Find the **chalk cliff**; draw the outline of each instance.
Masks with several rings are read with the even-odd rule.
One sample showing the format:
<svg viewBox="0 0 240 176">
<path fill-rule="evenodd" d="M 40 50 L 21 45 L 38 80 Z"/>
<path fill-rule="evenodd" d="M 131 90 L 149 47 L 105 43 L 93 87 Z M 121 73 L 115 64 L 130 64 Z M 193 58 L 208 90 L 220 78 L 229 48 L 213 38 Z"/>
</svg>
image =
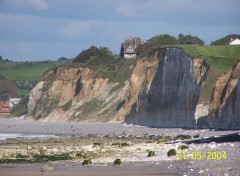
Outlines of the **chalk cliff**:
<svg viewBox="0 0 240 176">
<path fill-rule="evenodd" d="M 227 72 L 220 76 L 219 76 L 213 91 L 212 99 L 210 107 L 210 112 L 208 118 L 209 127 L 211 128 L 232 129 L 240 129 L 240 60 L 234 67 L 232 70 Z"/>
<path fill-rule="evenodd" d="M 112 81 L 105 77 L 101 77 L 93 68 L 84 68 L 80 67 L 74 68 L 68 68 L 60 67 L 50 71 L 44 75 L 42 80 L 31 92 L 28 105 L 28 115 L 38 119 L 50 121 L 60 120 L 65 121 L 80 121 L 84 120 L 91 121 L 117 121 L 142 125 L 161 127 L 180 127 L 193 128 L 195 124 L 194 114 L 202 86 L 207 76 L 207 72 L 209 67 L 203 58 L 192 58 L 184 53 L 183 49 L 179 48 L 163 48 L 161 49 L 155 49 L 151 58 L 139 60 L 135 64 L 128 66 L 132 73 L 130 77 L 122 83 Z M 113 69 L 117 69 L 116 65 Z"/>
</svg>

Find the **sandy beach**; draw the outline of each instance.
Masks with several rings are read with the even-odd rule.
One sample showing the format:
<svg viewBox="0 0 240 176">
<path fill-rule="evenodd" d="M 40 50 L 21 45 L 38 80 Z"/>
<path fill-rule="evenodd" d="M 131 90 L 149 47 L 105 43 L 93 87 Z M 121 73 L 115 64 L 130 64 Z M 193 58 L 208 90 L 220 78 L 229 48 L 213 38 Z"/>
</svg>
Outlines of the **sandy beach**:
<svg viewBox="0 0 240 176">
<path fill-rule="evenodd" d="M 155 128 L 127 125 L 112 123 L 92 123 L 60 122 L 40 122 L 28 120 L 15 119 L 0 119 L 0 133 L 9 135 L 13 135 L 12 138 L 0 140 L 0 157 L 2 158 L 0 166 L 0 176 L 23 175 L 53 175 L 51 176 L 60 175 L 146 175 L 213 175 L 235 176 L 239 175 L 240 171 L 239 165 L 240 161 L 240 139 L 237 130 L 227 131 L 223 131 L 204 129 Z M 5 159 L 16 157 L 18 154 L 25 155 L 31 158 L 34 154 L 38 154 L 40 150 L 46 156 L 68 154 L 72 158 L 67 160 L 42 162 L 20 163 L 4 163 Z M 92 158 L 92 165 L 86 166 L 82 166 L 83 158 L 75 156 L 82 152 Z M 54 171 L 47 171 L 41 172 L 41 167 L 45 164 L 52 167 Z M 113 161 L 117 158 L 121 158 L 123 166 L 113 166 Z M 178 152 L 176 156 L 168 157 L 167 154 L 170 149 L 174 149 Z M 175 137 L 180 135 L 185 136 L 190 136 L 190 139 L 184 139 L 180 140 Z M 149 151 L 154 151 L 155 155 L 151 157 L 147 157 Z M 188 146 L 186 150 L 178 149 L 183 145 Z M 51 135 L 38 139 L 38 135 Z M 21 134 L 22 136 L 14 138 L 14 134 Z M 25 138 L 24 135 L 31 135 Z"/>
</svg>

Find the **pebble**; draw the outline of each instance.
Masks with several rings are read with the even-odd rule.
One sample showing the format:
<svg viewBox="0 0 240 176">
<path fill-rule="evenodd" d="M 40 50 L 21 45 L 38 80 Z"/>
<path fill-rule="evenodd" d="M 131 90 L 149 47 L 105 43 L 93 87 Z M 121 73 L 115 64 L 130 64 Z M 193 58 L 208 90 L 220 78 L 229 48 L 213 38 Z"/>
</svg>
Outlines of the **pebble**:
<svg viewBox="0 0 240 176">
<path fill-rule="evenodd" d="M 41 167 L 41 172 L 50 172 L 54 171 L 54 168 L 52 166 L 45 164 Z"/>
<path fill-rule="evenodd" d="M 200 174 L 204 173 L 204 170 L 201 170 L 197 173 Z"/>
<path fill-rule="evenodd" d="M 224 173 L 224 176 L 228 176 L 228 174 L 226 173 Z"/>
</svg>

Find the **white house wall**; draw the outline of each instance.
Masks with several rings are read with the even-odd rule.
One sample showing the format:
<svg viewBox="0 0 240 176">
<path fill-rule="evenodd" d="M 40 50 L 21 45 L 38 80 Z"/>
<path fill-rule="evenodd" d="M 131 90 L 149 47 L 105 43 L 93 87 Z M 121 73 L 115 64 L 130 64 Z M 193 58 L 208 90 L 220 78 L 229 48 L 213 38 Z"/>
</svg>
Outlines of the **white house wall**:
<svg viewBox="0 0 240 176">
<path fill-rule="evenodd" d="M 238 39 L 233 40 L 231 43 L 230 41 L 230 45 L 240 45 L 240 40 Z"/>
<path fill-rule="evenodd" d="M 136 57 L 136 54 L 124 54 L 124 58 L 127 58 L 128 59 Z"/>
</svg>

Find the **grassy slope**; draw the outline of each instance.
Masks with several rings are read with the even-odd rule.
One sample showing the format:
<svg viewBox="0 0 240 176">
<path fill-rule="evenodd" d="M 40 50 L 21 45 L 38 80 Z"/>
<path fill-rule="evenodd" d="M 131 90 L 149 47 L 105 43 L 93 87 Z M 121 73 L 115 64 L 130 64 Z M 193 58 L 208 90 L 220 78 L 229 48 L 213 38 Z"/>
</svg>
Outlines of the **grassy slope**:
<svg viewBox="0 0 240 176">
<path fill-rule="evenodd" d="M 56 61 L 52 61 L 47 63 L 43 62 L 27 62 L 29 63 L 23 62 L 22 63 L 16 62 L 0 63 L 0 75 L 6 76 L 8 78 L 14 81 L 18 80 L 19 81 L 31 81 L 40 80 L 41 77 L 44 72 L 53 67 L 60 64 Z"/>
<path fill-rule="evenodd" d="M 0 75 L 2 75 L 6 77 L 11 80 L 16 81 L 26 81 L 30 82 L 35 81 L 39 81 L 41 78 L 43 73 L 51 68 L 60 64 L 60 62 L 56 61 L 51 61 L 47 62 L 41 61 L 43 62 L 1 62 L 0 65 Z M 16 90 L 18 94 L 23 95 L 24 95 L 30 90 L 23 89 L 19 89 L 19 88 Z"/>
<path fill-rule="evenodd" d="M 211 97 L 212 91 L 213 88 L 216 82 L 218 76 L 223 73 L 232 69 L 233 67 L 240 58 L 240 46 L 219 45 L 217 46 L 183 46 L 185 52 L 192 56 L 200 56 L 205 57 L 207 61 L 210 66 L 210 71 L 209 69 L 208 77 L 203 88 L 200 98 L 199 102 L 209 102 Z"/>
</svg>

